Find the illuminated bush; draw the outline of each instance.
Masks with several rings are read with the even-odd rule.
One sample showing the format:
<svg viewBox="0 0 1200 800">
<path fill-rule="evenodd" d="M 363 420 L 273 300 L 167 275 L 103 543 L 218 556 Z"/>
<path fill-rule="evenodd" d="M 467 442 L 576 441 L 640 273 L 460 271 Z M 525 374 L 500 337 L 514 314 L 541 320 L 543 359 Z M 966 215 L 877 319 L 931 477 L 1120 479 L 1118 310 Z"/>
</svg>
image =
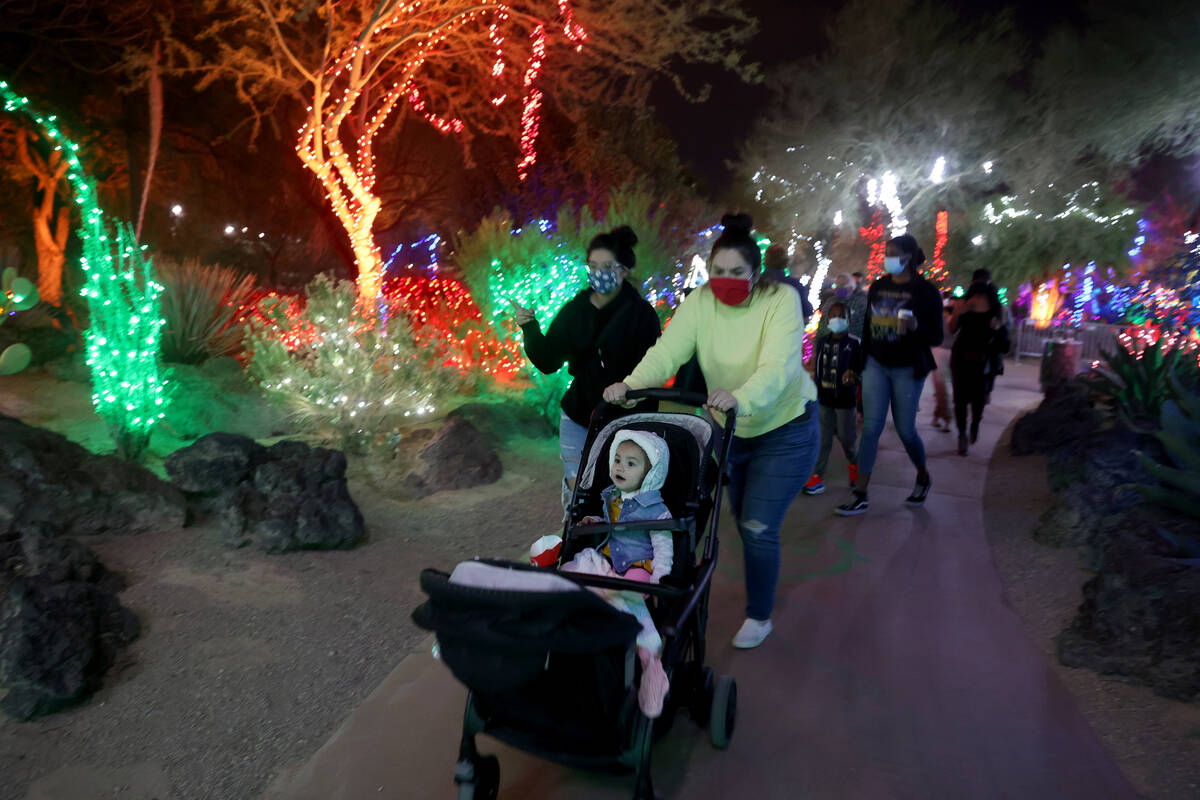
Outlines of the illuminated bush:
<svg viewBox="0 0 1200 800">
<path fill-rule="evenodd" d="M 335 439 L 343 449 L 361 452 L 399 421 L 419 419 L 435 412 L 439 400 L 454 388 L 454 373 L 441 365 L 432 346 L 417 343 L 404 316 L 366 318 L 359 310 L 356 287 L 351 281 L 335 282 L 322 274 L 308 285 L 306 302 L 302 304 L 273 296 L 263 299 L 247 326 L 245 342 L 249 374 L 261 384 L 268 397 L 286 407 L 301 428 Z"/>
</svg>

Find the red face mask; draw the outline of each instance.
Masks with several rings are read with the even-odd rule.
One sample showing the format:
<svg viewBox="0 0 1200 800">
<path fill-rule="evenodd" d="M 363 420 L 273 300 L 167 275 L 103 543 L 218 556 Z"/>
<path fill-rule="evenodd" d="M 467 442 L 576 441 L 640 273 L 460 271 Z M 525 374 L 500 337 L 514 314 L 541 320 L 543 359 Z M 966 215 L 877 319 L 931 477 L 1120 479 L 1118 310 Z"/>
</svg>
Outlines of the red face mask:
<svg viewBox="0 0 1200 800">
<path fill-rule="evenodd" d="M 709 279 L 708 284 L 717 299 L 724 304 L 735 306 L 745 301 L 751 292 L 751 281 L 747 278 L 714 277 Z"/>
</svg>

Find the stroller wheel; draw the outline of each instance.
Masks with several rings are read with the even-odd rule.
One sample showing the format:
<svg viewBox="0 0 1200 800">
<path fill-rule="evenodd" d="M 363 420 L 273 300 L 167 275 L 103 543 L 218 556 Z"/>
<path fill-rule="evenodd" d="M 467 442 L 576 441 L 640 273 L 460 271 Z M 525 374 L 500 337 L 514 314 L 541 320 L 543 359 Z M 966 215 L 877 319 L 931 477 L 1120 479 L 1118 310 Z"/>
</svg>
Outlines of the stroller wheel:
<svg viewBox="0 0 1200 800">
<path fill-rule="evenodd" d="M 737 690 L 736 681 L 731 676 L 723 675 L 717 679 L 712 697 L 711 714 L 709 722 L 710 741 L 715 748 L 724 750 L 728 746 L 735 728 L 737 704 Z"/>
<path fill-rule="evenodd" d="M 492 754 L 478 757 L 474 765 L 473 776 L 467 779 L 462 779 L 456 774 L 455 780 L 458 785 L 458 800 L 496 800 L 498 793 L 500 774 L 498 758 Z"/>
</svg>

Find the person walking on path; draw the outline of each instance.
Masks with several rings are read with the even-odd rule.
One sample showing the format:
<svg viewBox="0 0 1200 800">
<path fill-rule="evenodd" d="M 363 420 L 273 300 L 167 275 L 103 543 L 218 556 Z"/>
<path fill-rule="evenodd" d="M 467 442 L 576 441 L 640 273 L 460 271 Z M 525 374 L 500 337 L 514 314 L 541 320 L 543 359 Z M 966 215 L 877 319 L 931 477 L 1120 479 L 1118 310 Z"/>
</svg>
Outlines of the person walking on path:
<svg viewBox="0 0 1200 800">
<path fill-rule="evenodd" d="M 660 336 L 660 323 L 655 310 L 626 279 L 636 265 L 637 234 L 626 225 L 599 235 L 590 242 L 586 254 L 589 286 L 564 305 L 543 334 L 532 310 L 513 303 L 514 318 L 523 333 L 525 353 L 536 369 L 547 374 L 556 372 L 566 363 L 573 380 L 562 399 L 559 429 L 560 452 L 564 473 L 562 492 L 564 515 L 570 500 L 592 411 L 600 402 L 604 387 L 628 374 Z M 657 406 L 651 402 L 640 405 L 640 410 L 653 410 Z"/>
<path fill-rule="evenodd" d="M 858 482 L 849 501 L 837 507 L 835 513 L 842 516 L 862 514 L 868 510 L 868 488 L 889 405 L 897 432 L 911 461 L 918 471 L 915 487 L 905 502 L 914 508 L 923 505 L 933 484 L 926 466 L 925 447 L 915 427 L 918 405 L 926 376 L 936 367 L 931 349 L 943 340 L 942 305 L 937 289 L 919 274 L 918 267 L 925 262 L 925 255 L 912 235 L 904 234 L 888 241 L 883 264 L 887 274 L 876 280 L 869 289 L 863 343 L 852 374 L 861 378 L 864 413 L 864 427 L 858 453 Z"/>
<path fill-rule="evenodd" d="M 815 335 L 818 339 L 828 333 L 828 319 L 830 306 L 837 301 L 845 306 L 845 316 L 848 322 L 848 333 L 860 341 L 862 340 L 863 323 L 866 315 L 867 303 L 867 294 L 861 289 L 853 276 L 843 272 L 835 277 L 832 291 L 822 305 L 822 315 Z"/>
<path fill-rule="evenodd" d="M 962 299 L 956 303 L 947 325 L 949 331 L 955 335 L 950 361 L 956 423 L 958 432 L 958 452 L 961 457 L 968 454 L 968 444 L 976 442 L 984 408 L 990 392 L 989 375 L 994 370 L 993 359 L 999 330 L 1002 326 L 998 297 L 993 304 L 986 281 L 975 281 L 969 288 Z M 971 413 L 969 433 L 967 425 L 968 407 Z"/>
<path fill-rule="evenodd" d="M 796 278 L 789 275 L 788 269 L 790 261 L 787 251 L 782 245 L 772 244 L 767 248 L 763 257 L 764 277 L 775 282 L 792 286 L 799 294 L 804 317 L 806 323 L 813 315 L 813 308 L 808 298 L 807 288 Z"/>
<path fill-rule="evenodd" d="M 932 421 L 933 427 L 944 432 L 950 432 L 951 417 L 950 402 L 945 376 L 949 372 L 951 347 L 953 343 L 953 335 L 944 331 L 943 343 L 932 349 L 936 366 L 932 374 L 935 404 Z M 956 302 L 948 289 L 944 295 L 943 310 L 943 323 L 947 324 Z"/>
<path fill-rule="evenodd" d="M 726 411 L 736 410 L 737 424 L 729 458 L 728 500 L 743 542 L 745 562 L 746 619 L 732 641 L 735 648 L 758 647 L 772 631 L 771 619 L 781 560 L 780 528 L 786 511 L 813 470 L 817 455 L 819 435 L 816 407 L 817 389 L 802 364 L 804 320 L 799 296 L 762 274 L 760 250 L 751 234 L 752 220 L 745 214 L 723 218 L 724 233 L 715 241 L 709 262 L 710 280 L 687 297 L 679 306 L 662 337 L 625 379 L 604 390 L 609 403 L 622 403 L 628 391 L 660 386 L 695 354 L 709 389 L 706 407 L 722 425 Z"/>
<path fill-rule="evenodd" d="M 821 435 L 819 452 L 813 473 L 803 490 L 806 495 L 821 494 L 825 490 L 824 480 L 835 433 L 839 440 L 848 463 L 849 487 L 855 488 L 857 480 L 856 443 L 857 434 L 856 417 L 856 385 L 851 368 L 858 356 L 860 342 L 848 332 L 847 308 L 839 300 L 827 308 L 829 333 L 816 340 L 815 374 L 817 386 Z"/>
</svg>

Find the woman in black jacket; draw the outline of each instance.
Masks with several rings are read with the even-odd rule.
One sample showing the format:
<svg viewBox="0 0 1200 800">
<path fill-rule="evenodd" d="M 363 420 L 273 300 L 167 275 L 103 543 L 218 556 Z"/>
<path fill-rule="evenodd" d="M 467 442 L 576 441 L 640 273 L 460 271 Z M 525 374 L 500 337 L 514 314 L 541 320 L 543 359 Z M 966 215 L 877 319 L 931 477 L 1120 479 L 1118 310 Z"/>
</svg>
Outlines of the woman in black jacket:
<svg viewBox="0 0 1200 800">
<path fill-rule="evenodd" d="M 655 310 L 626 279 L 636 264 L 634 249 L 638 239 L 631 227 L 623 226 L 594 237 L 587 249 L 588 286 L 562 307 L 544 334 L 530 309 L 513 304 L 515 319 L 523 332 L 525 353 L 535 367 L 547 375 L 558 371 L 565 362 L 573 379 L 561 402 L 560 451 L 564 469 L 563 501 L 565 510 L 579 466 L 590 415 L 601 399 L 604 388 L 629 374 L 660 335 L 660 324 Z M 646 410 L 654 404 L 643 404 L 638 410 Z"/>
</svg>

